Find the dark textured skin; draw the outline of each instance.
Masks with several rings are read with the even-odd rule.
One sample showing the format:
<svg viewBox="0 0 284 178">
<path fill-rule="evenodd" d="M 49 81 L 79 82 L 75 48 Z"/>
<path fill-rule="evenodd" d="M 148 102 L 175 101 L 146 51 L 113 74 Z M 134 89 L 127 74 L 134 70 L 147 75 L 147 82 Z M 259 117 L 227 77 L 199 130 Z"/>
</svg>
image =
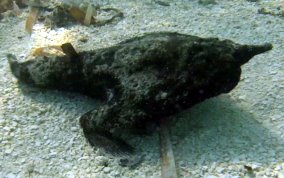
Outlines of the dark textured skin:
<svg viewBox="0 0 284 178">
<path fill-rule="evenodd" d="M 105 105 L 88 112 L 80 118 L 80 124 L 88 141 L 94 146 L 104 147 L 108 151 L 119 150 L 132 151 L 131 147 L 116 136 L 116 131 L 132 128 L 141 129 L 146 129 L 148 123 L 153 123 L 186 109 L 208 98 L 231 91 L 239 82 L 241 71 L 241 66 L 254 56 L 272 49 L 272 44 L 254 46 L 237 44 L 229 40 L 219 40 L 215 38 L 204 39 L 195 36 L 166 32 L 152 33 L 130 39 L 111 47 L 92 51 L 82 52 L 76 57 L 63 56 L 59 57 L 37 57 L 36 59 L 21 63 L 17 62 L 12 56 L 8 57 L 13 74 L 21 81 L 43 88 L 49 88 L 79 92 L 92 97 L 101 99 L 105 101 Z"/>
</svg>

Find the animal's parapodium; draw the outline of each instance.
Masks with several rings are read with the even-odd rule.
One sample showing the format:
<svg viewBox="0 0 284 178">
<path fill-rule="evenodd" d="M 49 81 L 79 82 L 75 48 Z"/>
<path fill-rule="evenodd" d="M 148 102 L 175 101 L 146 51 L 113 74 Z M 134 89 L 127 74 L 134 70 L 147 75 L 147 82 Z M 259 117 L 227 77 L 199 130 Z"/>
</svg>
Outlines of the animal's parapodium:
<svg viewBox="0 0 284 178">
<path fill-rule="evenodd" d="M 130 39 L 111 47 L 91 51 L 79 52 L 75 59 L 69 55 L 53 57 L 36 57 L 35 59 L 20 63 L 12 56 L 8 57 L 12 72 L 19 80 L 40 87 L 79 92 L 92 97 L 101 99 L 105 101 L 104 105 L 86 113 L 79 119 L 87 140 L 95 147 L 102 147 L 109 152 L 115 153 L 132 152 L 133 148 L 119 138 L 117 132 L 131 128 L 147 130 L 147 123 L 153 123 L 190 107 L 208 98 L 231 91 L 238 83 L 241 75 L 241 65 L 247 62 L 254 56 L 272 49 L 272 44 L 256 45 L 241 45 L 228 40 L 219 40 L 215 38 L 205 38 L 175 33 L 164 32 L 160 33 L 152 33 Z"/>
</svg>

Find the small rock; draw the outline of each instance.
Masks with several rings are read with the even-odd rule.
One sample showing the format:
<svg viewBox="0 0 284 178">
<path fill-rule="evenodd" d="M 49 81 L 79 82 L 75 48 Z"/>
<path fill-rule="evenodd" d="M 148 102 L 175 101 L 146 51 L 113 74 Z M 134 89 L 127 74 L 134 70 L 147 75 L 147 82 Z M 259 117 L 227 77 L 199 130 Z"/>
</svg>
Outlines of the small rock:
<svg viewBox="0 0 284 178">
<path fill-rule="evenodd" d="M 253 170 L 257 170 L 260 169 L 260 165 L 256 164 L 252 164 L 251 166 Z"/>
<path fill-rule="evenodd" d="M 224 172 L 224 168 L 220 167 L 216 168 L 216 171 L 219 173 L 223 173 Z"/>
<path fill-rule="evenodd" d="M 280 171 L 282 168 L 282 166 L 281 165 L 277 165 L 274 170 L 276 171 Z"/>
<path fill-rule="evenodd" d="M 110 174 L 113 176 L 119 176 L 120 175 L 119 171 L 114 171 Z"/>
<path fill-rule="evenodd" d="M 220 178 L 233 178 L 229 175 L 221 175 Z"/>
<path fill-rule="evenodd" d="M 36 125 L 31 125 L 30 128 L 32 130 L 37 130 L 39 127 Z"/>
<path fill-rule="evenodd" d="M 240 95 L 238 98 L 239 100 L 244 101 L 246 100 L 246 96 L 244 95 Z"/>
<path fill-rule="evenodd" d="M 279 174 L 278 172 L 278 176 L 277 174 L 278 178 L 284 178 L 284 172 L 280 172 Z"/>
<path fill-rule="evenodd" d="M 102 156 L 97 156 L 95 159 L 96 163 L 101 166 L 105 166 L 108 165 L 108 159 L 106 157 Z"/>
<path fill-rule="evenodd" d="M 167 2 L 162 1 L 158 0 L 154 0 L 154 2 L 162 6 L 169 6 L 171 5 Z"/>
<path fill-rule="evenodd" d="M 212 175 L 207 175 L 203 178 L 218 178 L 216 176 Z"/>
<path fill-rule="evenodd" d="M 0 121 L 0 126 L 4 126 L 6 124 L 5 120 L 1 118 Z"/>
<path fill-rule="evenodd" d="M 52 152 L 50 153 L 49 154 L 50 158 L 52 158 L 56 157 L 57 153 L 58 152 Z"/>
<path fill-rule="evenodd" d="M 161 97 L 161 99 L 166 99 L 166 98 L 168 94 L 167 92 L 162 92 Z"/>
<path fill-rule="evenodd" d="M 273 71 L 275 70 L 268 72 L 272 75 L 278 74 L 277 73 L 277 71 Z"/>
<path fill-rule="evenodd" d="M 80 36 L 79 38 L 79 42 L 80 41 L 84 43 L 88 41 L 88 38 L 85 36 Z"/>
<path fill-rule="evenodd" d="M 51 141 L 49 140 L 48 139 L 45 143 L 45 145 L 49 145 Z"/>
<path fill-rule="evenodd" d="M 18 176 L 14 175 L 16 174 L 10 173 L 8 174 L 7 174 L 5 178 L 16 178 Z"/>
<path fill-rule="evenodd" d="M 217 4 L 215 0 L 199 0 L 198 3 L 203 5 L 207 5 L 214 4 L 212 5 Z"/>
<path fill-rule="evenodd" d="M 34 162 L 30 162 L 30 164 L 29 162 L 25 168 L 26 172 L 30 174 L 34 172 L 35 166 Z"/>
<path fill-rule="evenodd" d="M 41 145 L 41 142 L 37 141 L 36 140 L 35 146 L 38 147 Z"/>
<path fill-rule="evenodd" d="M 72 168 L 72 164 L 70 163 L 65 163 L 64 165 L 63 163 L 63 168 L 67 169 L 71 169 Z"/>
<path fill-rule="evenodd" d="M 5 155 L 6 154 L 8 155 L 12 153 L 13 149 L 8 149 L 5 151 Z"/>
<path fill-rule="evenodd" d="M 244 168 L 248 171 L 256 171 L 260 169 L 260 165 L 255 163 L 251 163 L 253 164 L 244 165 Z"/>
<path fill-rule="evenodd" d="M 103 169 L 104 173 L 108 173 L 112 170 L 108 167 L 106 167 Z"/>
<path fill-rule="evenodd" d="M 204 171 L 208 170 L 208 166 L 202 166 L 201 170 L 202 169 Z"/>
<path fill-rule="evenodd" d="M 71 127 L 71 131 L 77 131 L 77 127 Z"/>
<path fill-rule="evenodd" d="M 68 172 L 67 177 L 68 178 L 75 178 L 76 177 L 74 172 Z"/>
<path fill-rule="evenodd" d="M 9 127 L 5 126 L 3 129 L 4 131 L 8 132 L 12 129 Z"/>
</svg>

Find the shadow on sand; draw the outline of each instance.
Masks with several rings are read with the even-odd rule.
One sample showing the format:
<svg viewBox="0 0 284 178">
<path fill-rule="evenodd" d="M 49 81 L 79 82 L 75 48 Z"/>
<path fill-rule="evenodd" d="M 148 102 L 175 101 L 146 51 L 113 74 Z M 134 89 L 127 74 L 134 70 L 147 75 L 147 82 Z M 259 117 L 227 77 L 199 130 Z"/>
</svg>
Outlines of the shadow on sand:
<svg viewBox="0 0 284 178">
<path fill-rule="evenodd" d="M 181 161 L 190 167 L 199 166 L 210 166 L 214 163 L 227 163 L 231 164 L 240 163 L 257 163 L 263 165 L 273 162 L 283 162 L 284 158 L 283 150 L 284 140 L 277 135 L 274 134 L 258 120 L 260 120 L 257 115 L 250 112 L 243 106 L 232 99 L 227 95 L 223 95 L 204 102 L 179 115 L 179 119 L 176 124 L 172 129 L 172 133 L 176 138 L 172 139 L 177 142 L 174 148 L 174 151 L 176 155 L 177 163 Z"/>
<path fill-rule="evenodd" d="M 284 140 L 279 139 L 278 135 L 273 135 L 268 128 L 264 127 L 258 120 L 256 115 L 246 110 L 245 107 L 237 103 L 227 95 L 221 95 L 221 96 L 207 100 L 175 116 L 176 122 L 171 128 L 172 140 L 174 144 L 174 151 L 177 163 L 182 163 L 186 165 L 191 169 L 202 166 L 209 166 L 215 163 L 233 163 L 244 162 L 248 163 L 255 162 L 264 165 L 270 162 L 284 161 L 284 155 L 281 149 L 284 144 Z M 93 108 L 92 104 L 99 104 L 99 103 L 87 97 L 74 93 L 62 92 L 58 91 L 33 88 L 29 86 L 21 84 L 19 86 L 25 96 L 31 98 L 44 105 L 44 103 L 53 104 L 66 112 L 70 111 L 74 112 L 74 106 L 70 106 L 68 103 L 73 102 L 79 106 L 73 119 Z M 159 163 L 159 146 L 158 133 L 156 132 L 149 136 L 145 136 L 129 135 L 129 143 L 137 148 L 137 155 L 141 152 L 147 153 L 148 157 L 141 166 L 145 164 L 155 165 Z M 59 102 L 54 99 L 61 98 Z"/>
</svg>

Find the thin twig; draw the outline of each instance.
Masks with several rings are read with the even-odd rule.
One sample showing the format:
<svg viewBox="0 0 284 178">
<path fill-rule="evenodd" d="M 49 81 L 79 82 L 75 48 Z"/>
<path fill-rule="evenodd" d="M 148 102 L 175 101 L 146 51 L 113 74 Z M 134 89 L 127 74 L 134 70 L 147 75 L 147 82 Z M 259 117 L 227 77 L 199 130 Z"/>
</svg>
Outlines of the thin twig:
<svg viewBox="0 0 284 178">
<path fill-rule="evenodd" d="M 172 145 L 170 139 L 170 137 L 166 122 L 162 119 L 161 118 L 160 125 L 160 145 L 161 163 L 161 168 L 162 178 L 177 178 L 177 173 L 176 169 L 174 156 L 173 154 Z"/>
</svg>

